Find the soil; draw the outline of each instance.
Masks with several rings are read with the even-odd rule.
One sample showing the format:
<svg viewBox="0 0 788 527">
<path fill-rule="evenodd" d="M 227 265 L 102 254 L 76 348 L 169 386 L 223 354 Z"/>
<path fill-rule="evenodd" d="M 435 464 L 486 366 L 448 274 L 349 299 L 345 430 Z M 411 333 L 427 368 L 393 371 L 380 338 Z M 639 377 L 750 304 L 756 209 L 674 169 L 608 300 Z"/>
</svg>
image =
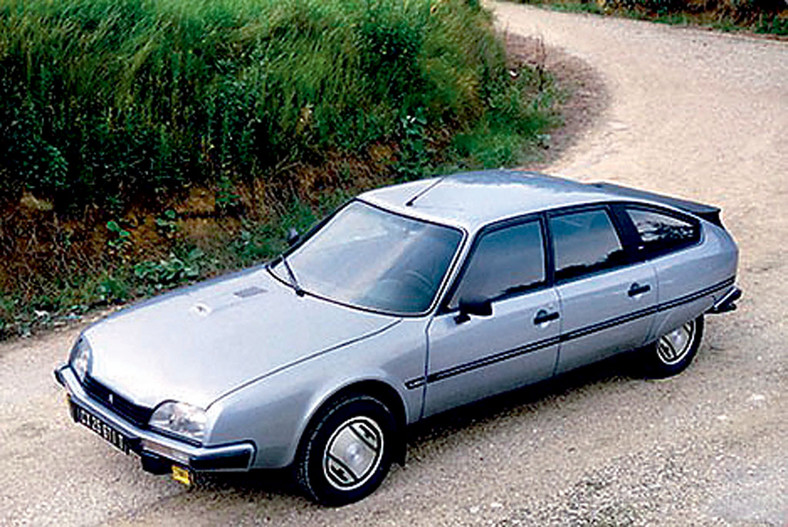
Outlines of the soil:
<svg viewBox="0 0 788 527">
<path fill-rule="evenodd" d="M 536 36 L 526 36 L 507 30 L 502 33 L 513 66 L 524 64 L 547 72 L 553 80 L 558 96 L 556 112 L 560 117 L 560 125 L 551 131 L 550 138 L 543 146 L 539 160 L 529 164 L 529 168 L 537 170 L 546 168 L 571 146 L 579 141 L 600 117 L 611 101 L 605 83 L 597 71 L 586 62 L 558 47 L 545 45 L 544 39 Z"/>
</svg>

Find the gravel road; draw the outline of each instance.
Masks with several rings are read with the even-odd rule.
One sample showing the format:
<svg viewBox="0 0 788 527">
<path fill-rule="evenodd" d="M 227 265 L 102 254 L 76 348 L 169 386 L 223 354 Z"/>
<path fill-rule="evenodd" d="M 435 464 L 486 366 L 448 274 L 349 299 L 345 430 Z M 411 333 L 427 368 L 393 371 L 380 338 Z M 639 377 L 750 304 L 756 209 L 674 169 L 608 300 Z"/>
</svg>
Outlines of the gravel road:
<svg viewBox="0 0 788 527">
<path fill-rule="evenodd" d="M 505 3 L 495 5 L 500 25 L 510 32 L 541 36 L 548 45 L 560 47 L 595 67 L 606 84 L 610 103 L 598 121 L 547 170 L 582 180 L 606 179 L 722 205 L 725 222 L 741 245 L 740 284 L 746 292 L 738 312 L 708 319 L 706 340 L 694 365 L 682 375 L 665 381 L 646 381 L 628 375 L 622 360 L 591 368 L 554 382 L 443 416 L 414 430 L 407 466 L 396 468 L 378 492 L 361 503 L 334 510 L 315 507 L 283 487 L 281 473 L 213 481 L 204 488 L 189 490 L 172 481 L 143 474 L 135 462 L 68 420 L 63 395 L 50 374 L 77 334 L 74 329 L 0 345 L 0 525 L 119 525 L 240 525 L 244 524 L 359 525 L 788 525 L 788 390 L 786 364 L 788 268 L 788 43 L 622 20 L 556 13 Z"/>
</svg>

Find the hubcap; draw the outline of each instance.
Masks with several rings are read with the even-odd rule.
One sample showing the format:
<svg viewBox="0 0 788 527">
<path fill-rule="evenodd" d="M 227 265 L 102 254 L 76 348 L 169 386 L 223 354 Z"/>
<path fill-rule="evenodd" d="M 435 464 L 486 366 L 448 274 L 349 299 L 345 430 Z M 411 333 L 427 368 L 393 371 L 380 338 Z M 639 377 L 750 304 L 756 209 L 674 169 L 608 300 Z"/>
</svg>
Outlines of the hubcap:
<svg viewBox="0 0 788 527">
<path fill-rule="evenodd" d="M 696 322 L 693 320 L 660 338 L 657 345 L 657 353 L 661 361 L 667 365 L 673 365 L 681 361 L 691 349 L 696 329 Z"/>
<path fill-rule="evenodd" d="M 348 420 L 338 427 L 327 443 L 323 459 L 323 468 L 326 479 L 334 487 L 341 490 L 351 490 L 359 487 L 368 481 L 380 464 L 384 446 L 383 441 L 383 433 L 379 425 L 372 419 L 363 416 L 359 416 Z"/>
</svg>

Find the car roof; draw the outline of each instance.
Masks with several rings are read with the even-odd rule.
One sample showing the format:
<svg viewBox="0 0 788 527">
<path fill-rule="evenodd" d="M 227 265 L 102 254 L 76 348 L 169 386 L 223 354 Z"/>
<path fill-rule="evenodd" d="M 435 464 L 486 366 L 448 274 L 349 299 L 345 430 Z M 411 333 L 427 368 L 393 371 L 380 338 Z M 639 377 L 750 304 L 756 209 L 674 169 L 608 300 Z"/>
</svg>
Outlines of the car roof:
<svg viewBox="0 0 788 527">
<path fill-rule="evenodd" d="M 492 222 L 526 214 L 561 207 L 622 199 L 615 194 L 589 185 L 553 176 L 517 170 L 486 170 L 454 174 L 390 186 L 364 193 L 359 196 L 361 200 L 398 213 L 463 228 L 471 232 Z"/>
</svg>

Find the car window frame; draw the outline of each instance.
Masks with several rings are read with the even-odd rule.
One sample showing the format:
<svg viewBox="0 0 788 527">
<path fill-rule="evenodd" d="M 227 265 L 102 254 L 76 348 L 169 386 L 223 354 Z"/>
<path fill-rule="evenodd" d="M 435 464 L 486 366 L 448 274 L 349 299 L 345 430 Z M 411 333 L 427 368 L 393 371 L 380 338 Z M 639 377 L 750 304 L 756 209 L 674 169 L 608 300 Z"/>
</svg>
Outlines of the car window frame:
<svg viewBox="0 0 788 527">
<path fill-rule="evenodd" d="M 613 205 L 614 212 L 622 223 L 633 246 L 633 254 L 637 261 L 646 261 L 679 252 L 698 245 L 702 242 L 703 232 L 701 221 L 694 216 L 653 204 L 634 202 L 620 202 Z M 642 238 L 631 216 L 627 213 L 627 209 L 633 209 L 671 217 L 690 224 L 696 229 L 696 235 L 692 240 L 674 246 L 656 250 L 647 250 L 643 243 Z"/>
<path fill-rule="evenodd" d="M 470 246 L 451 284 L 446 290 L 436 312 L 436 316 L 459 312 L 459 307 L 450 308 L 449 305 L 460 286 L 476 253 L 482 238 L 489 233 L 516 226 L 533 221 L 538 221 L 542 240 L 542 254 L 545 276 L 543 281 L 525 289 L 489 299 L 492 304 L 501 301 L 529 294 L 552 287 L 553 283 L 552 260 L 550 253 L 550 246 L 546 224 L 546 218 L 544 212 L 536 212 L 511 218 L 507 218 L 490 223 L 477 230 L 471 241 Z"/>
<path fill-rule="evenodd" d="M 636 256 L 636 247 L 633 243 L 632 233 L 624 223 L 612 203 L 606 202 L 578 205 L 545 211 L 547 231 L 549 235 L 550 249 L 550 256 L 552 285 L 556 286 L 608 273 L 638 263 Z M 550 225 L 550 219 L 561 216 L 578 213 L 591 212 L 589 211 L 601 210 L 606 213 L 624 253 L 624 257 L 620 263 L 580 275 L 557 279 L 556 272 L 555 238 Z M 634 230 L 635 237 L 639 238 L 633 223 L 629 227 Z"/>
</svg>

